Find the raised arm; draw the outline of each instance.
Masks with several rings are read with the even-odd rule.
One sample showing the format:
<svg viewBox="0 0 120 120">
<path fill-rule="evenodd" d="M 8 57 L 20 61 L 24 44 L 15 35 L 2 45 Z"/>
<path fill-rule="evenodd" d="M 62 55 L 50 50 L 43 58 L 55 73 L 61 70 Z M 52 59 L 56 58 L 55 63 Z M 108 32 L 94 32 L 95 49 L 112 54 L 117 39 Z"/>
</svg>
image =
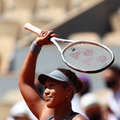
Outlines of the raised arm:
<svg viewBox="0 0 120 120">
<path fill-rule="evenodd" d="M 29 51 L 27 56 L 22 67 L 19 78 L 19 87 L 24 99 L 26 102 L 28 106 L 33 113 L 37 118 L 41 120 L 46 118 L 48 116 L 52 114 L 53 110 L 48 108 L 47 107 L 45 104 L 44 100 L 41 98 L 37 92 L 34 82 L 35 78 L 35 74 L 36 64 L 38 56 L 38 53 L 37 52 L 33 50 L 35 48 L 31 48 L 33 49 Z M 58 36 L 52 33 L 54 32 L 50 31 L 44 30 L 40 33 L 40 36 L 36 38 L 37 39 L 33 42 L 39 47 L 42 47 L 44 45 L 51 44 L 51 41 L 50 43 L 49 38 L 53 36 L 57 37 Z"/>
</svg>

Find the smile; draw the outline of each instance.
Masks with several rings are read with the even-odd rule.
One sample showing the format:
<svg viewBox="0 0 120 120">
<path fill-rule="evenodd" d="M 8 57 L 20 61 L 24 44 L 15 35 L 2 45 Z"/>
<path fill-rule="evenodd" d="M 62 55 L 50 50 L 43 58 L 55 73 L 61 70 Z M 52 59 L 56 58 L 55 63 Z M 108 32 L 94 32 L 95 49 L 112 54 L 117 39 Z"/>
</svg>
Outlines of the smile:
<svg viewBox="0 0 120 120">
<path fill-rule="evenodd" d="M 45 102 L 46 100 L 47 102 L 52 98 L 50 96 L 46 96 L 45 98 Z"/>
</svg>

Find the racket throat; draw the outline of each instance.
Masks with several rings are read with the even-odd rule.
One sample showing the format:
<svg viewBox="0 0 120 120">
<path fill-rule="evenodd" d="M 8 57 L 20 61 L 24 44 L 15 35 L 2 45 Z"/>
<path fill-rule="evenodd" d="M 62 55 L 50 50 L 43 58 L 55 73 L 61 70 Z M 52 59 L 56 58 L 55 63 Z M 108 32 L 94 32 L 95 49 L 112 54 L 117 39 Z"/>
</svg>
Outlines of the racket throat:
<svg viewBox="0 0 120 120">
<path fill-rule="evenodd" d="M 52 37 L 50 40 L 53 42 L 58 49 L 61 54 L 61 52 L 62 50 L 58 43 L 56 42 L 55 37 Z"/>
</svg>

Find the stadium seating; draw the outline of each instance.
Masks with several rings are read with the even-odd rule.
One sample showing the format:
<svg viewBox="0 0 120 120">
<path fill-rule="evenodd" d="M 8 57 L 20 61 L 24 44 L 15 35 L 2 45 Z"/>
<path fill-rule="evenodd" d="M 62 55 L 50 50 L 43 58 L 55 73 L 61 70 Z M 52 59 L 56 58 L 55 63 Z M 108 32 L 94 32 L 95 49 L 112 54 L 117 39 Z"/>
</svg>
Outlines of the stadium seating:
<svg viewBox="0 0 120 120">
<path fill-rule="evenodd" d="M 120 46 L 120 31 L 114 31 L 106 33 L 103 37 L 103 43 L 107 45 L 107 46 L 118 47 Z"/>
<path fill-rule="evenodd" d="M 36 12 L 35 13 L 37 18 L 41 18 L 41 17 L 48 20 L 53 20 L 58 17 L 64 14 L 65 14 L 67 9 L 66 8 L 68 7 L 66 7 L 68 4 L 68 0 L 57 1 L 55 0 L 38 0 L 38 3 L 36 7 Z"/>
<path fill-rule="evenodd" d="M 110 22 L 112 30 L 115 31 L 120 31 L 120 8 L 118 8 L 118 10 L 112 14 L 111 14 L 110 18 Z"/>
<path fill-rule="evenodd" d="M 90 41 L 101 42 L 100 39 L 100 35 L 98 33 L 92 32 L 76 32 L 78 33 L 74 33 L 68 36 L 68 39 L 75 40 L 86 40 Z"/>
<path fill-rule="evenodd" d="M 16 23 L 11 22 L 7 21 L 0 21 L 0 72 L 1 74 L 6 73 L 9 71 L 9 67 L 11 56 L 14 50 L 16 41 L 18 37 L 19 27 L 20 26 Z"/>
<path fill-rule="evenodd" d="M 69 9 L 80 8 L 83 3 L 88 2 L 88 0 L 70 0 L 69 7 Z"/>
<path fill-rule="evenodd" d="M 15 22 L 18 22 L 20 24 L 21 28 L 20 37 L 22 37 L 27 34 L 26 31 L 23 31 L 23 27 L 26 22 L 30 21 L 31 18 L 33 13 L 34 13 L 35 1 L 36 0 L 11 0 L 7 1 L 9 0 L 4 0 L 4 13 L 2 17 L 5 19 Z"/>
</svg>

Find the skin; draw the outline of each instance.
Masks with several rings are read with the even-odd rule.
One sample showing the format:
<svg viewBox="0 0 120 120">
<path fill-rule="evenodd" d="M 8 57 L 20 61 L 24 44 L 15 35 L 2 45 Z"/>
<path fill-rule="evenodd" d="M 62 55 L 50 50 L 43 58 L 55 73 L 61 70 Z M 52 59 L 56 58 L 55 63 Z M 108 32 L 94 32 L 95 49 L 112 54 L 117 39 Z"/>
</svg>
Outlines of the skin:
<svg viewBox="0 0 120 120">
<path fill-rule="evenodd" d="M 22 67 L 19 78 L 19 87 L 24 99 L 26 102 L 28 106 L 35 116 L 40 120 L 44 120 L 49 116 L 53 115 L 54 113 L 54 117 L 53 120 L 56 120 L 66 118 L 70 115 L 72 111 L 71 106 L 71 100 L 72 92 L 73 90 L 71 86 L 63 87 L 64 85 L 64 83 L 59 81 L 54 80 L 50 78 L 48 78 L 45 84 L 45 88 L 44 93 L 45 101 L 41 98 L 37 92 L 37 90 L 34 83 L 35 83 L 35 72 L 38 55 L 33 53 L 30 51 L 29 51 Z M 35 43 L 40 46 L 52 44 L 49 40 L 50 37 L 58 37 L 57 35 L 52 32 L 54 31 L 43 30 L 40 34 L 40 36 L 36 38 Z M 72 120 L 87 120 L 85 117 L 79 114 Z"/>
</svg>

